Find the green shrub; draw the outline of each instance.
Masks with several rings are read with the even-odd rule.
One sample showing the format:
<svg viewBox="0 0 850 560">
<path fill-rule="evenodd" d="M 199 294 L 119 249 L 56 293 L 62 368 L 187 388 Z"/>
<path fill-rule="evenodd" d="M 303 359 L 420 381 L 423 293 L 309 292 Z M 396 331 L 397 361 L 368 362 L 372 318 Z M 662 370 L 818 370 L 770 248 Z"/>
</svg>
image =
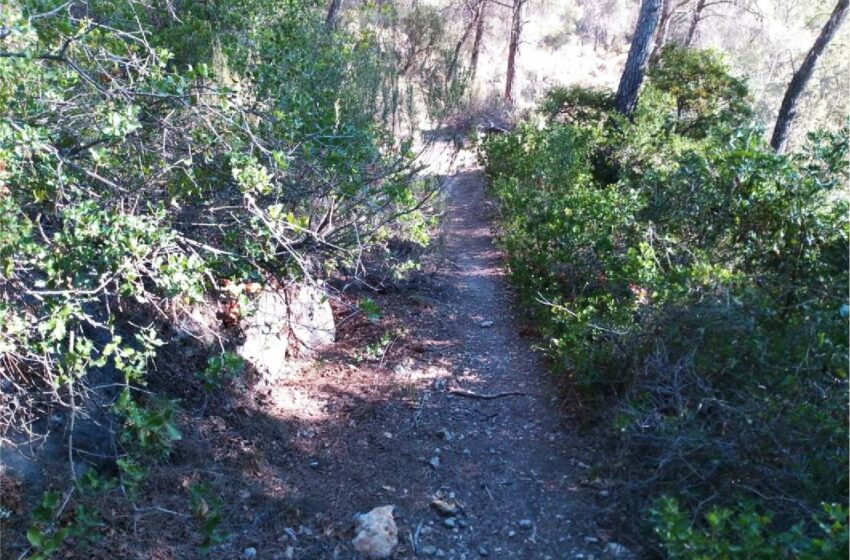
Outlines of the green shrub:
<svg viewBox="0 0 850 560">
<path fill-rule="evenodd" d="M 741 505 L 736 513 L 726 508 L 714 508 L 705 514 L 705 528 L 695 528 L 688 514 L 682 511 L 675 500 L 665 497 L 651 512 L 651 518 L 665 553 L 672 560 L 732 560 L 737 559 L 760 560 L 817 560 L 846 558 L 848 543 L 847 509 L 838 505 L 824 505 L 822 513 L 814 517 L 811 522 L 814 537 L 807 535 L 802 522 L 784 531 L 777 531 L 771 527 L 772 515 L 757 513 L 749 503 Z"/>
<path fill-rule="evenodd" d="M 816 525 L 808 522 L 824 502 L 842 503 L 848 483 L 846 420 L 847 367 L 848 200 L 839 194 L 847 180 L 848 131 L 813 134 L 804 150 L 790 156 L 776 155 L 765 143 L 761 129 L 749 125 L 745 83 L 731 77 L 715 54 L 665 49 L 631 123 L 605 110 L 605 95 L 596 91 L 553 94 L 542 111 L 587 102 L 585 110 L 570 108 L 572 119 L 551 119 L 541 128 L 521 124 L 513 133 L 486 139 L 481 155 L 492 192 L 499 203 L 499 242 L 507 254 L 508 273 L 539 320 L 555 370 L 570 377 L 583 402 L 615 429 L 634 492 L 626 494 L 623 509 L 646 508 L 647 500 L 661 492 L 676 496 L 681 514 L 699 535 L 706 521 L 690 513 L 715 507 L 734 512 L 745 500 L 776 513 L 762 528 L 765 558 L 785 527 L 794 526 L 802 539 L 815 539 Z M 753 513 L 728 513 L 737 520 L 761 519 Z"/>
<path fill-rule="evenodd" d="M 721 54 L 710 50 L 696 50 L 671 44 L 662 48 L 650 65 L 647 74 L 648 81 L 656 90 L 670 95 L 675 103 L 675 129 L 677 133 L 694 137 L 704 137 L 711 127 L 721 125 L 732 129 L 746 123 L 753 115 L 748 88 L 745 81 L 732 75 Z"/>
</svg>

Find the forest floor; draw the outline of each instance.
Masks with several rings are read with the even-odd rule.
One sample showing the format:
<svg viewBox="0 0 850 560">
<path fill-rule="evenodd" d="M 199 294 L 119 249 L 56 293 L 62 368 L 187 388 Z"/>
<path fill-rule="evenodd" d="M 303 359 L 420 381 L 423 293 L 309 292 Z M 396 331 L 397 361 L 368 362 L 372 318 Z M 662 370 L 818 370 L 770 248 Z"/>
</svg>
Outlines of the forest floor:
<svg viewBox="0 0 850 560">
<path fill-rule="evenodd" d="M 352 515 L 392 504 L 400 540 L 393 558 L 448 558 L 592 559 L 610 557 L 613 539 L 606 516 L 612 498 L 592 473 L 594 450 L 564 403 L 564 392 L 534 349 L 534 330 L 517 311 L 490 228 L 491 213 L 481 173 L 467 153 L 465 164 L 455 162 L 446 177 L 447 199 L 443 234 L 414 282 L 371 296 L 384 311 L 380 320 L 371 322 L 361 315 L 338 317 L 337 343 L 274 386 L 250 389 L 206 406 L 203 413 L 184 419 L 184 436 L 170 461 L 154 470 L 134 512 L 103 504 L 108 535 L 85 557 L 165 559 L 197 558 L 198 530 L 192 517 L 174 512 L 187 511 L 188 487 L 203 482 L 220 498 L 221 528 L 230 535 L 211 549 L 208 558 L 307 559 L 354 558 Z M 453 515 L 435 508 L 434 499 L 455 508 Z"/>
</svg>

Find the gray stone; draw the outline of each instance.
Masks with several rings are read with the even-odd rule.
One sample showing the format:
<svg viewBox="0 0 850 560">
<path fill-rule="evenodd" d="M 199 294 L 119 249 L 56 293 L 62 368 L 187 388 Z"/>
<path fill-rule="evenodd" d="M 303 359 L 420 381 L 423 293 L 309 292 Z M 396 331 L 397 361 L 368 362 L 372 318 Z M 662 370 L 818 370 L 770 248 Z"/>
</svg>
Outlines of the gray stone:
<svg viewBox="0 0 850 560">
<path fill-rule="evenodd" d="M 449 528 L 454 528 L 457 526 L 457 522 L 456 518 L 452 517 L 449 517 L 443 521 L 444 526 L 448 527 Z"/>
<path fill-rule="evenodd" d="M 454 436 L 447 428 L 441 428 L 437 433 L 437 437 L 447 442 L 450 442 L 454 440 Z"/>
<path fill-rule="evenodd" d="M 483 546 L 480 546 L 478 549 L 478 553 L 480 556 L 485 557 L 489 555 L 489 551 Z"/>
<path fill-rule="evenodd" d="M 533 522 L 529 519 L 524 519 L 520 520 L 518 524 L 519 524 L 520 528 L 525 529 L 531 529 L 533 526 Z"/>
<path fill-rule="evenodd" d="M 603 551 L 605 558 L 612 560 L 624 560 L 633 558 L 634 556 L 630 550 L 625 546 L 615 542 L 608 542 Z"/>
<path fill-rule="evenodd" d="M 251 560 L 257 557 L 257 550 L 253 547 L 248 547 L 243 550 L 242 557 L 246 560 Z"/>
<path fill-rule="evenodd" d="M 422 546 L 420 551 L 422 555 L 429 556 L 434 556 L 437 551 L 437 550 L 436 546 L 431 545 Z"/>
</svg>

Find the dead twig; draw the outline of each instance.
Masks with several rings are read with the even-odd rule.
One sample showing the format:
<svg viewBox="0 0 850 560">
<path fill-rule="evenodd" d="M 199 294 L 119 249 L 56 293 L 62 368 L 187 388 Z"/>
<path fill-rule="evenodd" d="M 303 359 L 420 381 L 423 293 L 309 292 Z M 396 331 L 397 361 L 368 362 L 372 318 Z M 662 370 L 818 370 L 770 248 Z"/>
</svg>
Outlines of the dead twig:
<svg viewBox="0 0 850 560">
<path fill-rule="evenodd" d="M 451 394 L 462 397 L 485 400 L 490 400 L 497 399 L 509 396 L 531 396 L 528 394 L 523 392 L 515 391 L 504 392 L 493 394 L 481 394 L 460 389 L 451 389 L 447 392 Z"/>
</svg>

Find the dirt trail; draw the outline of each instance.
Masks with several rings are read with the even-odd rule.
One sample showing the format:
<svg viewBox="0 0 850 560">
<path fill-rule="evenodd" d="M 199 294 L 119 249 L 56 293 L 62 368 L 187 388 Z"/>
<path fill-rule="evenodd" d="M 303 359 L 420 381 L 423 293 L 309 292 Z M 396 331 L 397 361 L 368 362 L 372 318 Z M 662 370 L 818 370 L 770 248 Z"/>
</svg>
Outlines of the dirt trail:
<svg viewBox="0 0 850 560">
<path fill-rule="evenodd" d="M 427 435 L 445 427 L 462 440 L 443 446 L 441 467 L 435 475 L 434 489 L 452 489 L 469 512 L 471 529 L 456 532 L 435 528 L 431 542 L 444 551 L 468 550 L 473 558 L 485 550 L 495 558 L 573 558 L 587 552 L 586 536 L 596 536 L 593 526 L 593 494 L 579 484 L 585 477 L 581 439 L 559 420 L 556 393 L 548 372 L 530 347 L 532 341 L 519 335 L 519 325 L 502 267 L 502 257 L 493 245 L 481 172 L 473 168 L 456 173 L 452 178 L 445 260 L 436 282 L 445 286 L 445 303 L 450 312 L 449 336 L 456 342 L 449 388 L 466 388 L 481 394 L 497 394 L 517 391 L 525 394 L 480 402 L 438 393 L 434 404 L 422 415 L 423 447 L 428 446 Z"/>
<path fill-rule="evenodd" d="M 457 560 L 482 558 L 552 559 L 601 557 L 608 535 L 599 528 L 607 498 L 589 479 L 590 449 L 559 410 L 552 378 L 531 348 L 534 340 L 520 335 L 520 324 L 503 271 L 501 255 L 493 245 L 481 171 L 469 165 L 454 169 L 448 179 L 449 198 L 443 246 L 413 285 L 372 296 L 385 312 L 378 323 L 339 308 L 338 341 L 317 360 L 270 387 L 247 390 L 214 403 L 188 421 L 183 441 L 172 461 L 153 472 L 143 508 L 132 518 L 110 520 L 134 537 L 116 553 L 114 541 L 90 558 L 129 557 L 166 560 L 197 557 L 198 532 L 191 519 L 166 513 L 185 510 L 187 487 L 203 481 L 220 499 L 222 527 L 230 535 L 210 550 L 209 559 L 354 559 L 352 514 L 394 504 L 400 542 L 392 558 L 405 559 L 436 557 Z M 458 514 L 447 518 L 431 506 L 435 497 L 458 506 Z M 486 395 L 519 392 L 494 399 L 478 399 L 457 391 Z"/>
<path fill-rule="evenodd" d="M 326 383 L 306 390 L 330 395 L 334 410 L 350 421 L 317 428 L 328 452 L 319 456 L 318 467 L 289 478 L 318 509 L 333 509 L 324 533 L 332 539 L 318 539 L 306 557 L 355 557 L 350 547 L 350 514 L 386 504 L 395 505 L 401 543 L 394 558 L 438 557 L 458 560 L 484 557 L 546 559 L 599 557 L 606 537 L 597 527 L 599 490 L 585 486 L 589 451 L 574 430 L 562 422 L 551 377 L 531 348 L 533 340 L 522 337 L 502 267 L 502 257 L 493 245 L 482 173 L 471 165 L 450 175 L 446 239 L 435 272 L 416 292 L 403 291 L 377 299 L 394 316 L 387 320 L 406 329 L 376 365 L 362 364 L 341 374 L 336 364 L 347 343 L 344 338 L 320 375 Z M 452 517 L 441 516 L 430 504 L 435 497 L 458 505 L 459 513 Z M 521 392 L 487 400 L 457 393 L 464 391 L 481 395 Z"/>
</svg>

